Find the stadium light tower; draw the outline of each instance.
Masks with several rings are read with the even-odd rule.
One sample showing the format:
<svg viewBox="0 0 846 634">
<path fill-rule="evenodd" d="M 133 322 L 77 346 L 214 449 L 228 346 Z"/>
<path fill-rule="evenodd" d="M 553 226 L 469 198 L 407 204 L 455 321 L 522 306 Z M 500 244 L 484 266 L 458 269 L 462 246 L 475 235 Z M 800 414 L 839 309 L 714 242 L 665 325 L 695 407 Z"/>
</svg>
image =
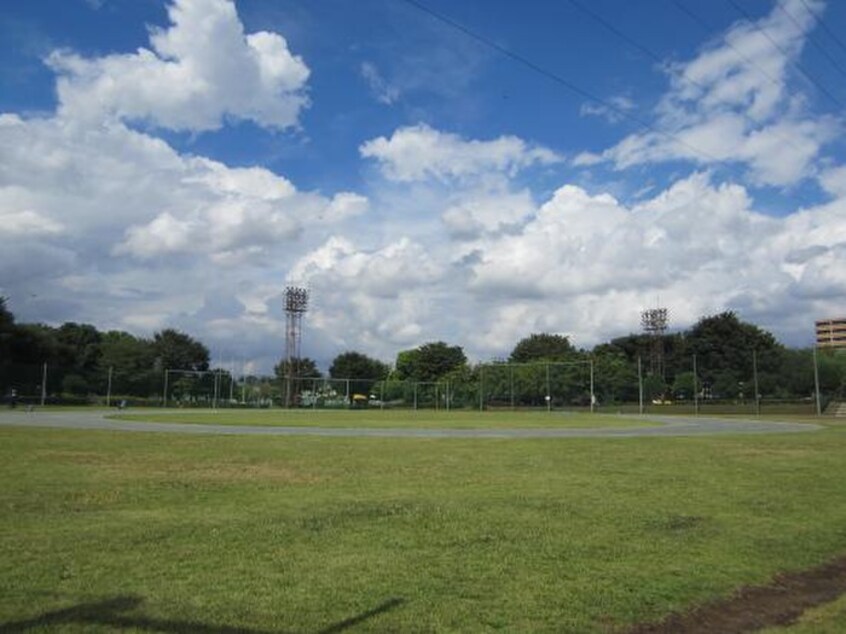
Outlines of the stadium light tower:
<svg viewBox="0 0 846 634">
<path fill-rule="evenodd" d="M 669 317 L 667 308 L 654 308 L 645 310 L 641 314 L 641 321 L 644 332 L 651 338 L 650 363 L 650 370 L 653 375 L 659 376 L 663 379 L 665 375 L 664 368 L 664 342 L 663 338 L 668 328 Z"/>
<path fill-rule="evenodd" d="M 292 389 L 294 376 L 298 373 L 294 371 L 294 365 L 299 363 L 301 352 L 302 320 L 308 306 L 309 292 L 305 288 L 289 286 L 285 290 L 286 336 L 286 394 L 285 406 L 291 408 L 293 394 Z"/>
</svg>

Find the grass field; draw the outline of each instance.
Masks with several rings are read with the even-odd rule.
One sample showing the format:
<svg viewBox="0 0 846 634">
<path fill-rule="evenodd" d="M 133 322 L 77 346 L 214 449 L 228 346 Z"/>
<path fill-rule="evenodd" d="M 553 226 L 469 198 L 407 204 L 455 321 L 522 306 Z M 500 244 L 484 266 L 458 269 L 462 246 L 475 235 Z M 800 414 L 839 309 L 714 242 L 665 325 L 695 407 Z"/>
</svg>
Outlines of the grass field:
<svg viewBox="0 0 846 634">
<path fill-rule="evenodd" d="M 156 410 L 112 415 L 114 419 L 159 422 L 236 425 L 383 428 L 477 429 L 488 428 L 498 429 L 509 428 L 583 428 L 634 427 L 655 425 L 647 421 L 611 414 L 584 415 L 561 412 L 529 411 L 500 411 L 496 412 L 413 410 L 324 410 L 312 411 L 305 409 L 286 410 L 282 409 L 262 410 L 188 410 L 171 410 L 160 413 Z"/>
<path fill-rule="evenodd" d="M 846 428 L 834 425 L 815 433 L 723 437 L 529 440 L 192 436 L 0 427 L 0 562 L 0 632 L 111 631 L 221 632 L 486 631 L 612 632 L 729 594 L 741 586 L 768 583 L 778 572 L 808 568 L 846 552 Z M 846 606 L 842 599 L 807 612 L 802 624 L 769 632 L 842 632 Z"/>
</svg>

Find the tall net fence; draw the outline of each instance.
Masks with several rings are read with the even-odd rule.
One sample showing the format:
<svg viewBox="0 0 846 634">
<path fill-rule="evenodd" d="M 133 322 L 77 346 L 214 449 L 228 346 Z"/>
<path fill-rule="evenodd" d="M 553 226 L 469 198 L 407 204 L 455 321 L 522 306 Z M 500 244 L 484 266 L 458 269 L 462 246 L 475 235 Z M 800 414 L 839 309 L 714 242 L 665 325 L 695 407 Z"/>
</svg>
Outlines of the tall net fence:
<svg viewBox="0 0 846 634">
<path fill-rule="evenodd" d="M 507 363 L 487 364 L 479 367 L 478 376 L 479 405 L 480 409 L 541 409 L 554 410 L 581 408 L 590 408 L 593 402 L 593 361 L 586 360 L 573 362 Z"/>
<path fill-rule="evenodd" d="M 693 355 L 672 359 L 661 375 L 650 371 L 651 363 L 619 355 L 600 355 L 568 363 L 480 364 L 438 381 L 384 380 L 349 378 L 296 377 L 290 381 L 291 407 L 318 409 L 413 409 L 443 411 L 458 410 L 573 410 L 633 413 L 779 415 L 814 415 L 846 411 L 846 351 L 789 350 L 776 354 L 751 352 L 735 355 L 733 363 L 717 362 L 711 358 Z M 162 370 L 112 366 L 93 370 L 55 364 L 4 364 L 0 359 L 0 393 L 9 405 L 74 404 L 224 408 L 229 407 L 267 408 L 284 406 L 288 388 L 287 379 L 267 376 L 242 376 L 220 369 L 206 371 Z"/>
</svg>

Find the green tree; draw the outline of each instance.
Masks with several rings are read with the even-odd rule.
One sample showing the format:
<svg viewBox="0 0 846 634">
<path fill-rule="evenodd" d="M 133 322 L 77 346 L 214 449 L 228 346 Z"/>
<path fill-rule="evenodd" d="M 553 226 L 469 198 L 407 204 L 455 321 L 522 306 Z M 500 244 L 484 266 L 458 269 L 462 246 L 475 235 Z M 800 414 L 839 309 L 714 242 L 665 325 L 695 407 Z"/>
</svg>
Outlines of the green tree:
<svg viewBox="0 0 846 634">
<path fill-rule="evenodd" d="M 595 375 L 595 393 L 601 403 L 633 402 L 638 400 L 638 379 L 636 363 L 631 363 L 623 351 L 611 345 L 605 344 L 596 347 L 593 352 Z"/>
<path fill-rule="evenodd" d="M 322 374 L 318 368 L 315 361 L 307 357 L 295 358 L 291 360 L 292 371 L 291 376 L 298 379 L 307 378 L 321 378 Z M 289 365 L 286 359 L 282 359 L 278 364 L 274 366 L 274 372 L 277 378 L 284 380 L 288 378 L 289 374 L 288 369 Z"/>
<path fill-rule="evenodd" d="M 674 397 L 680 399 L 693 399 L 696 386 L 693 371 L 687 371 L 676 374 L 672 387 L 672 392 Z"/>
<path fill-rule="evenodd" d="M 63 374 L 62 391 L 78 395 L 97 391 L 101 387 L 98 383 L 98 373 L 100 354 L 101 334 L 94 325 L 86 324 L 80 324 L 73 322 L 65 322 L 55 332 L 55 336 L 58 343 L 61 367 L 59 371 Z"/>
<path fill-rule="evenodd" d="M 100 372 L 106 382 L 110 368 L 112 372 L 112 393 L 118 395 L 148 396 L 160 393 L 162 377 L 160 372 L 155 370 L 156 352 L 151 341 L 122 331 L 110 331 L 103 334 L 100 344 Z"/>
<path fill-rule="evenodd" d="M 662 399 L 667 395 L 668 387 L 665 381 L 659 376 L 655 375 L 645 376 L 643 380 L 644 398 L 650 400 Z"/>
<path fill-rule="evenodd" d="M 14 327 L 14 317 L 8 306 L 8 300 L 4 297 L 0 295 L 0 333 L 4 333 L 11 332 Z"/>
<path fill-rule="evenodd" d="M 757 354 L 759 372 L 771 371 L 773 364 L 778 365 L 778 352 L 783 348 L 771 334 L 752 324 L 743 322 L 732 312 L 725 312 L 718 315 L 703 318 L 693 326 L 686 336 L 689 353 L 697 356 L 698 374 L 705 384 L 713 386 L 719 376 L 721 385 L 727 389 L 729 380 L 750 382 L 753 374 L 753 351 Z M 733 377 L 728 377 L 727 373 L 731 373 Z"/>
<path fill-rule="evenodd" d="M 842 397 L 846 388 L 846 352 L 842 351 L 820 351 L 818 355 L 818 368 L 820 389 L 823 394 L 831 396 Z"/>
<path fill-rule="evenodd" d="M 347 351 L 336 356 L 329 369 L 329 377 L 336 379 L 352 379 L 349 384 L 350 399 L 355 394 L 370 394 L 375 382 L 387 378 L 390 371 L 389 365 L 355 351 Z"/>
<path fill-rule="evenodd" d="M 0 396 L 7 393 L 12 387 L 12 348 L 16 331 L 13 313 L 8 309 L 6 297 L 0 296 Z"/>
<path fill-rule="evenodd" d="M 759 380 L 762 396 L 774 396 L 779 398 L 808 397 L 814 393 L 814 377 L 813 354 L 811 349 L 790 349 L 782 352 L 781 361 L 777 371 L 763 375 L 759 374 Z"/>
<path fill-rule="evenodd" d="M 199 371 L 206 371 L 209 367 L 209 351 L 203 344 L 188 335 L 173 329 L 166 329 L 155 334 L 153 341 L 153 347 L 159 369 L 173 369 Z"/>
<path fill-rule="evenodd" d="M 397 357 L 395 376 L 401 380 L 430 381 L 437 381 L 448 373 L 457 369 L 466 364 L 467 360 L 462 348 L 458 346 L 450 346 L 444 342 L 440 341 L 425 344 L 411 350 L 401 351 Z"/>
<path fill-rule="evenodd" d="M 284 358 L 274 367 L 274 372 L 282 387 L 283 404 L 286 406 L 302 404 L 301 395 L 306 390 L 311 391 L 314 383 L 313 379 L 321 378 L 322 374 L 317 367 L 315 361 L 307 357 L 293 358 L 290 363 Z M 289 373 L 289 366 L 292 371 Z M 289 378 L 292 379 L 289 385 Z"/>
<path fill-rule="evenodd" d="M 348 378 L 378 380 L 385 379 L 390 369 L 388 365 L 378 360 L 358 352 L 352 351 L 347 351 L 336 356 L 329 368 L 329 376 L 338 379 L 344 379 Z"/>
<path fill-rule="evenodd" d="M 565 361 L 570 360 L 577 356 L 578 352 L 572 345 L 567 336 L 545 333 L 535 333 L 521 340 L 516 344 L 509 357 L 509 362 L 520 363 L 526 363 L 536 361 Z"/>
</svg>

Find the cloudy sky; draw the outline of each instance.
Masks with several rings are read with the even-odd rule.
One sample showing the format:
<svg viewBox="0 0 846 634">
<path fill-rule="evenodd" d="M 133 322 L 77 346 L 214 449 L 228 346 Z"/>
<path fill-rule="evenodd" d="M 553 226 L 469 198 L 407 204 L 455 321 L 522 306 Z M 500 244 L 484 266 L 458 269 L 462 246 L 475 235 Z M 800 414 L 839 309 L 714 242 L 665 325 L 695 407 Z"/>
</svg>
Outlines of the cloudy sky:
<svg viewBox="0 0 846 634">
<path fill-rule="evenodd" d="M 669 307 L 673 329 L 687 327 L 701 316 L 731 309 L 792 345 L 809 345 L 815 318 L 846 314 L 846 3 L 820 0 L 589 0 L 515 2 L 496 0 L 34 0 L 4 3 L 0 24 L 0 288 L 20 321 L 78 321 L 146 336 L 166 326 L 185 330 L 205 342 L 218 360 L 248 360 L 256 370 L 268 370 L 284 350 L 283 290 L 287 283 L 308 286 L 313 301 L 304 326 L 303 352 L 325 367 L 339 351 L 355 349 L 391 362 L 398 350 L 439 339 L 463 346 L 473 360 L 504 356 L 522 336 L 541 331 L 566 334 L 581 348 L 638 330 L 640 310 L 658 305 Z"/>
</svg>

